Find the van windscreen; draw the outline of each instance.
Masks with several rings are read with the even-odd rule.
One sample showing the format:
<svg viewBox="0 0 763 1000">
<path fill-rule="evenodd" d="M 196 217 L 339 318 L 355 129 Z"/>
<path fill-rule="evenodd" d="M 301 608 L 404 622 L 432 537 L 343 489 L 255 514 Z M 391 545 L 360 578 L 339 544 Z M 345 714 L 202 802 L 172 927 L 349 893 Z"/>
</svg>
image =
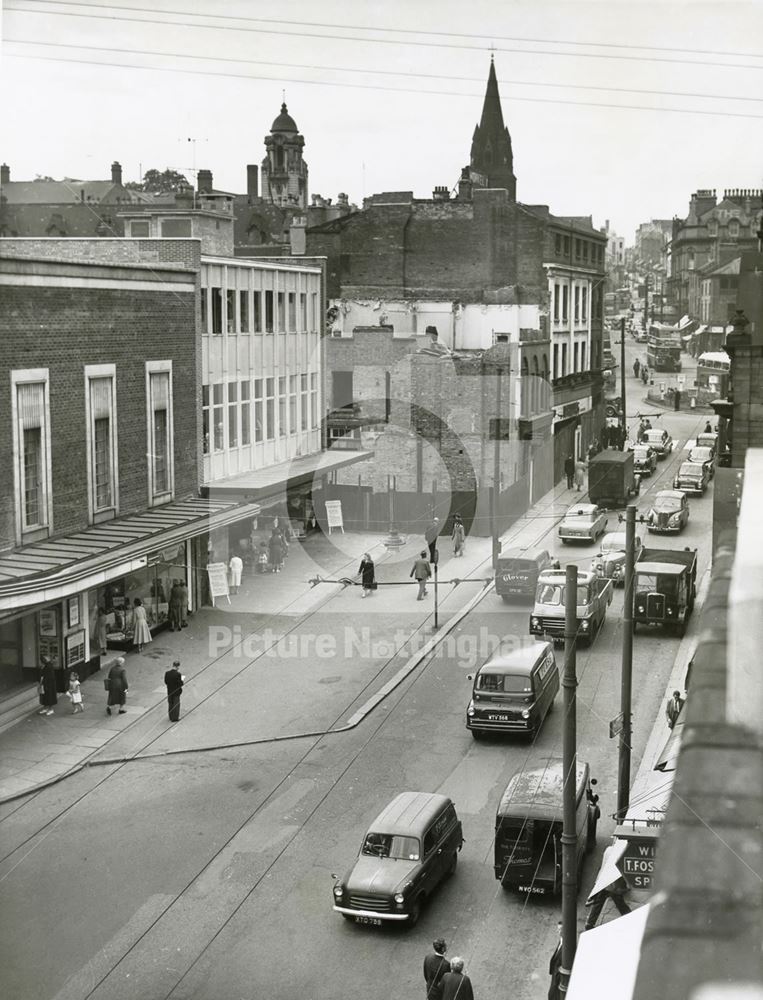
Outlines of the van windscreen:
<svg viewBox="0 0 763 1000">
<path fill-rule="evenodd" d="M 526 694 L 531 692 L 530 676 L 522 675 L 480 673 L 477 678 L 477 690 L 496 693 L 521 694 Z"/>
<path fill-rule="evenodd" d="M 363 855 L 402 860 L 419 860 L 420 854 L 420 846 L 417 838 L 398 835 L 381 834 L 373 832 L 368 832 L 361 851 Z"/>
</svg>

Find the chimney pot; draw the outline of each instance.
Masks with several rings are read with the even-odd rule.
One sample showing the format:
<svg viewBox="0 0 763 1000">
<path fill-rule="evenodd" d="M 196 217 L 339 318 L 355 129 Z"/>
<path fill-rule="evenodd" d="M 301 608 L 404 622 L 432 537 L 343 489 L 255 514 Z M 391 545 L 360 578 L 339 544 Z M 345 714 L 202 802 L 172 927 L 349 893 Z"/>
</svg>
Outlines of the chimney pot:
<svg viewBox="0 0 763 1000">
<path fill-rule="evenodd" d="M 122 169 L 121 165 L 118 161 L 114 161 L 111 166 L 111 179 L 113 184 L 122 186 Z"/>
<path fill-rule="evenodd" d="M 211 171 L 206 169 L 199 169 L 197 176 L 197 187 L 198 193 L 207 193 L 212 191 L 213 187 L 213 176 Z"/>
</svg>

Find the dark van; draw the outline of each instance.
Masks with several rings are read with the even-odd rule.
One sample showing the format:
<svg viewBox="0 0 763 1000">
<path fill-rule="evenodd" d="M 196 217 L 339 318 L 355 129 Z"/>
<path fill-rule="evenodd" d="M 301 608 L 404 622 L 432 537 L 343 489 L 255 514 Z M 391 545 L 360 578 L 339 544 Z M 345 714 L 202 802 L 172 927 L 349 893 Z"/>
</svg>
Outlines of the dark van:
<svg viewBox="0 0 763 1000">
<path fill-rule="evenodd" d="M 466 725 L 476 740 L 484 733 L 522 733 L 532 737 L 538 732 L 546 715 L 551 708 L 560 684 L 558 667 L 555 660 L 553 642 L 534 642 L 522 649 L 506 652 L 499 650 L 484 663 L 473 677 L 473 690 L 466 714 Z"/>
<path fill-rule="evenodd" d="M 553 760 L 546 767 L 517 773 L 510 781 L 500 801 L 496 815 L 494 847 L 495 853 L 494 870 L 504 889 L 535 895 L 560 894 L 562 882 L 563 778 L 562 761 Z M 581 864 L 584 854 L 595 847 L 597 822 L 599 817 L 598 796 L 592 792 L 595 779 L 591 779 L 588 763 L 578 763 L 576 778 L 576 808 L 577 864 Z"/>
<path fill-rule="evenodd" d="M 333 889 L 334 909 L 346 919 L 357 923 L 381 926 L 385 922 L 406 922 L 410 927 L 417 922 L 423 904 L 443 879 L 454 873 L 463 841 L 462 828 L 451 799 L 437 793 L 405 792 L 398 795 L 374 820 L 364 838 L 356 861 L 344 878 L 335 882 Z"/>
<path fill-rule="evenodd" d="M 495 575 L 495 591 L 505 602 L 518 601 L 533 601 L 539 573 L 551 566 L 553 560 L 546 549 L 529 549 L 513 548 L 499 554 Z"/>
</svg>

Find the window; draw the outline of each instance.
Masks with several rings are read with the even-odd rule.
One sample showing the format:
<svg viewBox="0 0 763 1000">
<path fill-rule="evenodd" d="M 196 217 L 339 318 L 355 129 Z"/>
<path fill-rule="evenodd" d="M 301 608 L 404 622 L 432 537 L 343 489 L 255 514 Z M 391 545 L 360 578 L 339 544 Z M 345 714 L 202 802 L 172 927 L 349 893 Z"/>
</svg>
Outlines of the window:
<svg viewBox="0 0 763 1000">
<path fill-rule="evenodd" d="M 318 427 L 318 377 L 317 373 L 310 373 L 310 426 L 314 429 Z"/>
<path fill-rule="evenodd" d="M 573 367 L 572 371 L 577 373 L 578 369 L 578 352 L 579 350 L 577 341 L 573 345 Z"/>
<path fill-rule="evenodd" d="M 278 415 L 279 425 L 278 430 L 279 436 L 285 436 L 287 433 L 287 418 L 286 414 L 287 398 L 287 381 L 285 376 L 278 377 Z"/>
<path fill-rule="evenodd" d="M 150 236 L 150 224 L 149 220 L 142 220 L 140 221 L 132 221 L 130 224 L 130 236 L 133 238 L 146 238 Z"/>
<path fill-rule="evenodd" d="M 304 332 L 308 329 L 307 320 L 307 293 L 300 293 L 300 330 Z"/>
<path fill-rule="evenodd" d="M 318 297 L 318 293 L 313 292 L 311 295 L 311 300 L 312 306 L 311 310 L 312 316 L 311 330 L 315 332 L 319 327 Z"/>
<path fill-rule="evenodd" d="M 562 288 L 562 321 L 566 323 L 569 318 L 569 286 L 565 283 Z"/>
<path fill-rule="evenodd" d="M 289 375 L 289 433 L 294 434 L 297 430 L 297 375 Z"/>
<path fill-rule="evenodd" d="M 580 371 L 586 371 L 586 343 L 583 341 L 580 345 Z"/>
<path fill-rule="evenodd" d="M 240 382 L 239 389 L 241 421 L 241 446 L 247 446 L 251 444 L 251 404 L 250 400 L 251 390 L 251 385 L 248 379 Z"/>
<path fill-rule="evenodd" d="M 254 381 L 254 420 L 255 444 L 264 440 L 263 409 L 263 380 L 257 377 Z"/>
<path fill-rule="evenodd" d="M 223 333 L 223 307 L 222 288 L 218 287 L 213 287 L 209 290 L 211 297 L 212 325 L 211 333 L 215 335 Z"/>
<path fill-rule="evenodd" d="M 226 327 L 228 334 L 235 334 L 237 329 L 236 324 L 236 317 L 235 290 L 231 289 L 226 289 Z"/>
<path fill-rule="evenodd" d="M 579 322 L 580 318 L 580 287 L 576 284 L 573 289 L 574 299 L 574 309 L 573 314 L 575 323 Z"/>
<path fill-rule="evenodd" d="M 221 383 L 217 383 L 212 386 L 213 391 L 212 400 L 213 405 L 212 409 L 213 431 L 214 435 L 213 440 L 213 447 L 215 451 L 222 451 L 224 447 L 224 385 Z"/>
<path fill-rule="evenodd" d="M 567 363 L 568 349 L 568 345 L 566 342 L 561 344 L 561 375 L 563 376 L 567 374 Z"/>
<path fill-rule="evenodd" d="M 167 238 L 188 238 L 192 236 L 191 219 L 161 219 L 161 236 Z"/>
<path fill-rule="evenodd" d="M 563 252 L 566 257 L 570 255 L 570 236 L 563 236 Z"/>
<path fill-rule="evenodd" d="M 296 332 L 296 292 L 288 292 L 288 324 L 287 328 L 289 332 Z"/>
<path fill-rule="evenodd" d="M 575 248 L 575 259 L 578 260 L 581 258 L 581 240 L 576 238 L 574 242 Z"/>
<path fill-rule="evenodd" d="M 275 379 L 271 377 L 265 380 L 266 391 L 265 404 L 266 428 L 266 440 L 273 440 L 275 437 L 274 405 Z"/>
<path fill-rule="evenodd" d="M 585 284 L 581 289 L 581 318 L 583 322 L 587 322 L 588 316 L 588 288 Z"/>
<path fill-rule="evenodd" d="M 285 331 L 286 327 L 285 302 L 285 292 L 277 292 L 277 305 L 276 328 L 279 332 Z"/>
<path fill-rule="evenodd" d="M 210 411 L 209 384 L 202 385 L 202 437 L 203 453 L 208 454 L 210 450 Z"/>
<path fill-rule="evenodd" d="M 561 234 L 556 233 L 555 236 L 555 251 L 556 255 L 560 255 L 562 251 L 562 239 Z"/>
<path fill-rule="evenodd" d="M 208 334 L 208 301 L 209 293 L 207 288 L 201 288 L 200 297 L 201 327 L 202 334 Z"/>
<path fill-rule="evenodd" d="M 589 255 L 589 243 L 586 241 L 582 241 L 582 255 L 583 261 L 588 261 Z"/>
<path fill-rule="evenodd" d="M 16 468 L 18 520 L 20 532 L 38 531 L 50 526 L 49 495 L 49 457 L 50 451 L 47 388 L 48 375 L 47 368 L 27 373 L 13 373 L 16 395 L 16 435 L 17 463 Z M 40 379 L 33 381 L 20 381 L 27 374 Z"/>
<path fill-rule="evenodd" d="M 227 385 L 228 393 L 228 448 L 237 448 L 239 441 L 239 431 L 238 382 L 232 382 Z"/>
<path fill-rule="evenodd" d="M 149 431 L 149 492 L 152 500 L 171 494 L 173 487 L 171 397 L 171 363 L 148 363 Z M 161 365 L 160 370 L 151 370 L 154 365 Z"/>
<path fill-rule="evenodd" d="M 248 291 L 242 289 L 239 293 L 239 304 L 240 326 L 240 331 L 246 333 L 250 332 L 249 315 L 249 304 Z"/>
<path fill-rule="evenodd" d="M 112 366 L 106 366 L 102 369 L 96 366 L 85 369 L 87 385 L 87 437 L 89 454 L 88 473 L 90 496 L 90 510 L 93 515 L 116 508 L 116 453 L 115 440 L 114 385 L 115 371 Z"/>
<path fill-rule="evenodd" d="M 274 330 L 274 306 L 273 291 L 269 290 L 265 290 L 265 331 L 271 334 Z"/>
<path fill-rule="evenodd" d="M 555 322 L 558 322 L 560 317 L 560 284 L 555 282 L 554 287 L 553 318 Z"/>
<path fill-rule="evenodd" d="M 253 317 L 254 323 L 253 328 L 255 332 L 262 332 L 261 298 L 261 291 L 253 291 Z"/>
<path fill-rule="evenodd" d="M 308 430 L 308 378 L 307 374 L 300 374 L 300 426 L 302 431 Z"/>
<path fill-rule="evenodd" d="M 559 353 L 559 345 L 555 343 L 553 346 L 553 378 L 559 377 L 558 357 Z"/>
</svg>

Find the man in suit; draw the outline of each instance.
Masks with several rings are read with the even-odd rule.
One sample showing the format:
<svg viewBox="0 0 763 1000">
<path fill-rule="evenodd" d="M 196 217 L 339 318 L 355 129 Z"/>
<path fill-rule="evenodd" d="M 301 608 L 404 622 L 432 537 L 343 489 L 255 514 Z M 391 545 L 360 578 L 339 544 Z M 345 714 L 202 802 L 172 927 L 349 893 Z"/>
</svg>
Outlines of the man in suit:
<svg viewBox="0 0 763 1000">
<path fill-rule="evenodd" d="M 184 681 L 184 677 L 180 672 L 180 660 L 175 660 L 171 668 L 166 671 L 164 677 L 164 682 L 167 688 L 168 708 L 169 720 L 173 722 L 179 721 L 180 701 Z"/>
<path fill-rule="evenodd" d="M 672 731 L 679 716 L 685 700 L 681 696 L 680 691 L 674 689 L 672 696 L 668 701 L 666 707 L 666 715 L 669 727 Z"/>
<path fill-rule="evenodd" d="M 447 949 L 445 939 L 437 938 L 433 943 L 434 953 L 426 956 L 424 960 L 423 969 L 426 986 L 426 992 L 427 1000 L 442 1000 L 442 980 L 445 974 L 451 970 L 450 961 L 444 956 Z"/>
<path fill-rule="evenodd" d="M 458 957 L 454 957 L 451 963 L 451 971 L 444 975 L 442 981 L 442 1000 L 474 1000 L 473 990 L 469 976 L 463 973 L 464 961 Z"/>
<path fill-rule="evenodd" d="M 432 573 L 429 562 L 427 558 L 428 553 L 423 549 L 419 556 L 414 563 L 409 576 L 415 578 L 419 585 L 419 590 L 417 600 L 423 600 L 428 593 L 426 588 L 427 582 Z"/>
</svg>

